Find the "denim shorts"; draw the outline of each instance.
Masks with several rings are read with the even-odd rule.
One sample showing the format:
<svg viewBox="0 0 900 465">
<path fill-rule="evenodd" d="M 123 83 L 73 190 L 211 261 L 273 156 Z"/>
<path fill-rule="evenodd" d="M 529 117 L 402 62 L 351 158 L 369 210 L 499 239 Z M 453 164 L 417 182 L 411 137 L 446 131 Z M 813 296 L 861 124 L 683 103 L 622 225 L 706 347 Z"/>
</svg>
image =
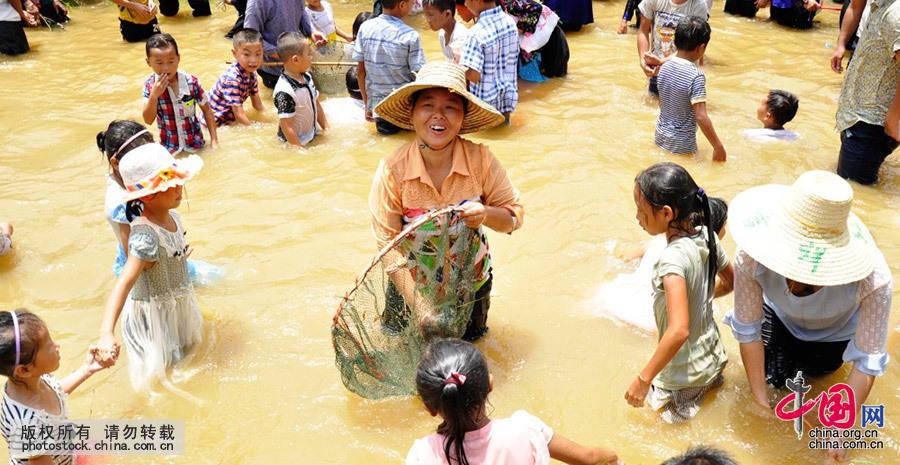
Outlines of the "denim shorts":
<svg viewBox="0 0 900 465">
<path fill-rule="evenodd" d="M 837 174 L 847 179 L 855 181 L 861 184 L 869 185 L 877 183 L 879 169 L 886 157 L 896 149 L 900 143 L 886 134 L 883 127 L 862 122 L 858 122 L 849 128 L 841 132 L 841 148 L 838 163 Z"/>
</svg>

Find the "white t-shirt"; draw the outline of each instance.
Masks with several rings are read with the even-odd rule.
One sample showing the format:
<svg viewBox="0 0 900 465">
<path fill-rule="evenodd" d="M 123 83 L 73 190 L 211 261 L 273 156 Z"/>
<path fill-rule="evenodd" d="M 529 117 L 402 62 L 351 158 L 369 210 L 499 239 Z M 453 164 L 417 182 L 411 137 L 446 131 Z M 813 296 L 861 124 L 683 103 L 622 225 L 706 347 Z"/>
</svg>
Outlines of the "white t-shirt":
<svg viewBox="0 0 900 465">
<path fill-rule="evenodd" d="M 18 13 L 7 0 L 0 0 L 0 21 L 11 22 L 16 22 L 21 21 L 21 17 Z"/>
<path fill-rule="evenodd" d="M 311 10 L 307 5 L 306 10 L 310 18 L 313 28 L 319 31 L 324 35 L 328 37 L 336 33 L 333 10 L 331 4 L 325 0 L 321 0 L 321 6 L 323 7 L 323 11 L 318 11 Z"/>
<path fill-rule="evenodd" d="M 797 140 L 799 137 L 797 133 L 784 129 L 778 130 L 763 128 L 756 128 L 752 129 L 748 129 L 741 131 L 742 134 L 754 141 L 759 142 L 767 142 L 779 140 L 786 140 L 790 141 Z"/>
<path fill-rule="evenodd" d="M 651 34 L 651 52 L 660 57 L 667 57 L 673 55 L 676 51 L 674 40 L 675 28 L 679 20 L 687 16 L 695 16 L 705 19 L 709 18 L 709 9 L 706 0 L 687 0 L 683 3 L 677 5 L 670 0 L 643 0 L 639 6 L 640 13 L 652 21 Z"/>
<path fill-rule="evenodd" d="M 316 104 L 319 94 L 309 73 L 303 73 L 305 83 L 295 80 L 283 72 L 277 82 L 273 92 L 274 102 L 280 119 L 290 119 L 300 141 L 304 145 L 312 141 L 316 134 L 317 109 Z M 287 141 L 279 124 L 278 135 L 281 140 Z"/>
<path fill-rule="evenodd" d="M 339 98 L 330 98 L 322 102 L 322 107 L 328 119 L 330 125 L 335 127 L 339 126 L 355 124 L 360 124 L 365 122 L 365 109 L 363 101 L 349 97 L 343 97 Z"/>
<path fill-rule="evenodd" d="M 465 44 L 468 33 L 468 30 L 462 22 L 456 21 L 453 31 L 452 31 L 449 43 L 449 45 L 445 39 L 446 35 L 444 29 L 439 30 L 439 40 L 444 56 L 451 62 L 458 63 L 460 53 Z M 456 48 L 456 52 L 454 52 L 454 47 Z"/>
</svg>

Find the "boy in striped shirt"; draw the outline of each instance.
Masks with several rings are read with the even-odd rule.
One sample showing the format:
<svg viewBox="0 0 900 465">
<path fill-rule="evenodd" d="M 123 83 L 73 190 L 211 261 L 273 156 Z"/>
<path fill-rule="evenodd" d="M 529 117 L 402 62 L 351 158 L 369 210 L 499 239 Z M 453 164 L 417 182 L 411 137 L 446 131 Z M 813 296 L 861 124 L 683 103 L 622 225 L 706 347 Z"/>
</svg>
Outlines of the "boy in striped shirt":
<svg viewBox="0 0 900 465">
<path fill-rule="evenodd" d="M 231 124 L 236 121 L 241 124 L 249 126 L 251 122 L 244 111 L 243 102 L 250 98 L 253 108 L 260 112 L 265 109 L 259 95 L 257 78 L 255 72 L 263 64 L 263 39 L 261 34 L 253 29 L 242 29 L 233 35 L 233 55 L 236 61 L 217 79 L 209 94 L 209 103 L 214 113 L 217 127 Z"/>
<path fill-rule="evenodd" d="M 697 151 L 696 130 L 698 125 L 713 147 L 713 161 L 726 161 L 726 153 L 723 145 L 719 139 L 706 110 L 706 86 L 705 75 L 695 64 L 705 53 L 710 37 L 710 27 L 705 19 L 691 16 L 680 19 L 676 27 L 674 37 L 674 44 L 677 49 L 676 54 L 661 65 L 658 76 L 658 84 L 660 103 L 660 115 L 656 125 L 655 142 L 660 148 L 676 154 L 689 154 Z"/>
</svg>

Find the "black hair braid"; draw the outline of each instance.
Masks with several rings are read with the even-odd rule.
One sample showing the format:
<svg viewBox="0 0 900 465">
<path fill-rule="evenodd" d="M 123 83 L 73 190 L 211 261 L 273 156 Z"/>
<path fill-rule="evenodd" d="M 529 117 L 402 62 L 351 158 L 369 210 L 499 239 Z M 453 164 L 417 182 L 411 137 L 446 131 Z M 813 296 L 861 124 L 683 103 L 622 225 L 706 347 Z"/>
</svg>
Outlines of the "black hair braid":
<svg viewBox="0 0 900 465">
<path fill-rule="evenodd" d="M 715 277 L 717 273 L 717 263 L 716 232 L 713 226 L 713 220 L 710 208 L 709 198 L 703 189 L 698 189 L 697 195 L 701 209 L 701 213 L 703 221 L 703 225 L 707 227 L 707 242 L 709 258 L 708 282 L 710 295 L 714 292 L 715 286 Z"/>
<path fill-rule="evenodd" d="M 126 202 L 126 207 L 125 212 L 126 218 L 129 223 L 133 221 L 137 217 L 141 216 L 144 206 L 142 202 L 138 199 L 134 199 Z"/>
</svg>

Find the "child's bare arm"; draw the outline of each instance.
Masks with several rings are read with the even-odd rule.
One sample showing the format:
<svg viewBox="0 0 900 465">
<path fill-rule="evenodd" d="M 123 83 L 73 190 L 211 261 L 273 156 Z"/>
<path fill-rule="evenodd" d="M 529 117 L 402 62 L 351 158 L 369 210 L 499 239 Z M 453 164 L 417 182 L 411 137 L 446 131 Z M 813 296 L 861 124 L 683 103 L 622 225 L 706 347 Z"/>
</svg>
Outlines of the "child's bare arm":
<svg viewBox="0 0 900 465">
<path fill-rule="evenodd" d="M 330 129 L 329 123 L 328 123 L 326 114 L 320 102 L 316 100 L 317 114 L 317 121 L 320 127 L 324 130 Z"/>
<path fill-rule="evenodd" d="M 473 83 L 477 83 L 480 82 L 481 74 L 481 73 L 471 68 L 467 68 L 465 73 L 466 77 L 467 80 Z"/>
<path fill-rule="evenodd" d="M 146 124 L 151 124 L 155 121 L 157 114 L 159 97 L 165 92 L 169 82 L 168 75 L 164 74 L 162 75 L 158 75 L 152 87 L 147 101 L 144 105 L 142 113 L 143 118 Z"/>
<path fill-rule="evenodd" d="M 293 126 L 292 119 L 290 118 L 281 118 L 280 121 L 280 125 L 283 133 L 288 143 L 298 148 L 303 147 L 296 132 Z"/>
<path fill-rule="evenodd" d="M 555 433 L 548 445 L 550 457 L 561 462 L 572 465 L 595 465 L 616 464 L 621 463 L 618 458 L 617 454 L 612 450 L 599 447 L 585 446 L 579 444 L 561 435 Z"/>
<path fill-rule="evenodd" d="M 127 297 L 143 270 L 153 266 L 156 262 L 147 262 L 129 253 L 127 260 L 107 302 L 100 330 L 100 338 L 98 344 L 98 354 L 104 366 L 110 366 L 115 363 L 115 359 L 118 353 L 118 344 L 114 334 L 116 325 Z"/>
<path fill-rule="evenodd" d="M 697 122 L 703 133 L 714 149 L 713 156 L 713 161 L 726 161 L 726 153 L 723 145 L 717 135 L 707 111 L 705 102 L 699 102 L 693 105 Z"/>
<path fill-rule="evenodd" d="M 351 43 L 353 39 L 352 35 L 348 34 L 344 31 L 335 23 L 335 27 L 337 35 L 342 38 L 346 41 Z"/>
<path fill-rule="evenodd" d="M 201 108 L 207 127 L 210 137 L 210 145 L 212 149 L 218 148 L 217 129 L 215 117 L 213 112 L 210 107 L 208 103 L 204 103 Z"/>
<path fill-rule="evenodd" d="M 724 269 L 717 274 L 718 279 L 716 280 L 714 297 L 718 298 L 726 295 L 732 292 L 734 288 L 734 269 L 733 264 L 729 263 Z"/>
<path fill-rule="evenodd" d="M 365 111 L 365 116 L 368 121 L 372 121 L 372 112 L 368 108 L 367 101 L 368 103 L 368 98 L 365 83 L 366 72 L 365 65 L 365 61 L 358 61 L 358 66 L 357 70 L 358 76 L 358 83 L 360 91 L 364 105 Z"/>
<path fill-rule="evenodd" d="M 688 301 L 686 282 L 684 278 L 676 274 L 668 274 L 663 277 L 663 283 L 667 306 L 669 325 L 659 342 L 658 346 L 648 363 L 638 374 L 625 393 L 625 397 L 629 404 L 635 407 L 643 406 L 652 381 L 671 360 L 689 337 L 689 324 Z"/>
<path fill-rule="evenodd" d="M 231 106 L 236 122 L 246 126 L 250 126 L 252 124 L 248 117 L 247 117 L 243 107 L 243 105 L 235 105 Z"/>
<path fill-rule="evenodd" d="M 33 457 L 28 460 L 29 465 L 54 465 L 54 461 L 52 456 L 48 455 L 42 455 L 44 456 Z"/>
<path fill-rule="evenodd" d="M 645 56 L 650 49 L 650 32 L 652 21 L 642 14 L 641 15 L 641 24 L 637 34 L 637 45 L 639 56 L 639 64 L 646 76 L 651 77 L 657 73 L 658 68 L 647 64 Z"/>
<path fill-rule="evenodd" d="M 253 108 L 258 111 L 261 112 L 265 110 L 265 108 L 260 97 L 258 93 L 256 94 L 252 94 L 250 97 L 252 104 Z"/>
<path fill-rule="evenodd" d="M 642 258 L 646 253 L 649 247 L 649 242 L 644 242 L 626 251 L 622 256 L 622 260 L 627 261 L 631 261 Z"/>
<path fill-rule="evenodd" d="M 82 366 L 81 366 L 72 373 L 61 380 L 61 388 L 64 393 L 71 394 L 74 390 L 91 376 L 101 370 L 108 367 L 101 364 L 98 358 L 98 348 L 92 345 L 88 350 L 86 358 Z"/>
</svg>

